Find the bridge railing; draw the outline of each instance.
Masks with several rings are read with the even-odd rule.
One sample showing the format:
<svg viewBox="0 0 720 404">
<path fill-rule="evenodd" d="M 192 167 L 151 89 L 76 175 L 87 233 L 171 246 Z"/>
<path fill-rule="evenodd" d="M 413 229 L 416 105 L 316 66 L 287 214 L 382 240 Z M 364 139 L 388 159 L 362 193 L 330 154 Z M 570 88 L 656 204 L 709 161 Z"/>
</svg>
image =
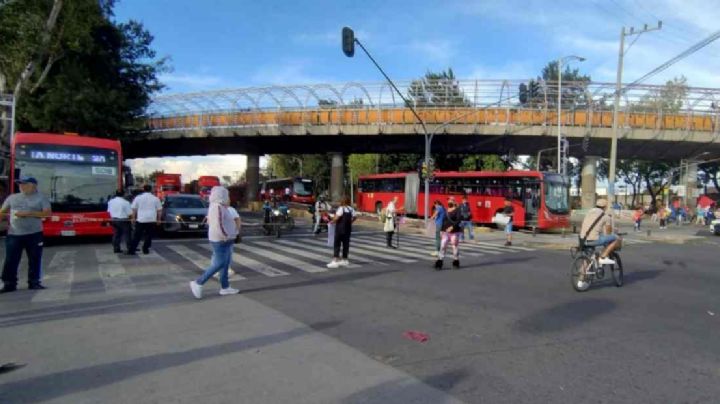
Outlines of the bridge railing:
<svg viewBox="0 0 720 404">
<path fill-rule="evenodd" d="M 187 130 L 200 128 L 299 125 L 387 125 L 416 123 L 413 114 L 386 83 L 344 83 L 295 86 L 251 88 L 162 96 L 155 98 L 148 112 L 148 129 L 152 131 Z M 531 125 L 554 125 L 557 121 L 557 83 L 540 81 L 524 96 L 520 92 L 520 84 L 529 85 L 527 80 L 447 80 L 440 82 L 419 81 L 399 83 L 400 90 L 428 124 L 438 124 L 456 118 L 473 110 L 477 112 L 459 120 L 458 123 L 526 126 Z M 668 90 L 667 86 L 639 85 L 622 92 L 619 120 L 621 127 L 663 130 L 709 131 L 716 132 L 720 121 L 720 89 L 690 87 Z M 562 82 L 562 122 L 569 126 L 608 127 L 612 126 L 612 108 L 614 96 L 614 83 Z"/>
</svg>

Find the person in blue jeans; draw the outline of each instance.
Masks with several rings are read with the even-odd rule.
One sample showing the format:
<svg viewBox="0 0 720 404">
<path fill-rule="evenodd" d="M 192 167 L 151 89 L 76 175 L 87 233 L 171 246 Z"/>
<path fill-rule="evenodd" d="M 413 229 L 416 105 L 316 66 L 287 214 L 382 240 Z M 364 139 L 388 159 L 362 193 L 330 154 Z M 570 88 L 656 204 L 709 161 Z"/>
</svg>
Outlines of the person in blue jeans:
<svg viewBox="0 0 720 404">
<path fill-rule="evenodd" d="M 5 258 L 2 274 L 3 287 L 0 293 L 14 292 L 17 288 L 18 276 L 18 269 L 23 250 L 25 250 L 28 258 L 28 288 L 32 290 L 46 289 L 41 283 L 41 268 L 43 244 L 43 230 L 42 219 L 51 215 L 51 207 L 47 198 L 37 190 L 38 181 L 33 177 L 21 177 L 17 182 L 21 192 L 11 195 L 5 200 L 0 209 L 0 214 L 3 218 L 9 215 L 9 226 L 6 240 Z"/>
<path fill-rule="evenodd" d="M 430 254 L 433 256 L 438 256 L 440 250 L 441 244 L 441 238 L 442 226 L 445 219 L 446 212 L 442 204 L 438 199 L 434 203 L 434 212 L 431 218 L 435 223 L 435 250 Z"/>
<path fill-rule="evenodd" d="M 210 204 L 207 217 L 208 229 L 208 238 L 213 251 L 211 264 L 198 279 L 190 282 L 191 292 L 197 299 L 201 299 L 203 294 L 203 286 L 215 273 L 220 272 L 220 277 L 221 288 L 219 292 L 221 296 L 236 294 L 240 291 L 229 286 L 228 272 L 232 257 L 234 241 L 238 233 L 233 214 L 229 210 L 230 200 L 228 190 L 221 186 L 214 186 L 209 197 Z"/>
<path fill-rule="evenodd" d="M 462 230 L 462 233 L 460 233 L 460 240 L 464 242 L 464 235 L 466 229 L 468 231 L 469 239 L 474 241 L 474 229 L 472 219 L 472 210 L 470 205 L 468 201 L 467 195 L 462 197 L 462 202 L 459 207 L 459 213 L 461 220 L 460 226 Z"/>
</svg>

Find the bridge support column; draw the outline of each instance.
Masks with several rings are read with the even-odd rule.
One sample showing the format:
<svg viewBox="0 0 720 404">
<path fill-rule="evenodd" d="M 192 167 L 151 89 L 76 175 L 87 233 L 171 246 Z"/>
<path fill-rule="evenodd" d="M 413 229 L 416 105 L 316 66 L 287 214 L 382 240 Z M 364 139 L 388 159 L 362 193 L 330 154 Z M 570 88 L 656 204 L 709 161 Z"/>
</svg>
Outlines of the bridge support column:
<svg viewBox="0 0 720 404">
<path fill-rule="evenodd" d="M 246 179 L 247 183 L 246 194 L 246 198 L 248 203 L 257 201 L 258 194 L 259 190 L 259 155 L 253 154 L 248 154 L 247 156 Z"/>
<path fill-rule="evenodd" d="M 683 199 L 683 205 L 687 207 L 695 207 L 696 200 L 699 195 L 697 187 L 697 180 L 698 162 L 693 160 L 683 160 L 681 163 L 681 174 L 682 172 L 681 185 L 685 185 L 685 191 Z"/>
<path fill-rule="evenodd" d="M 590 209 L 594 207 L 596 202 L 596 191 L 597 169 L 597 164 L 600 158 L 596 156 L 587 156 L 583 158 L 583 163 L 581 174 L 582 178 L 581 191 L 581 205 L 582 209 Z"/>
<path fill-rule="evenodd" d="M 339 202 L 344 193 L 343 187 L 344 175 L 344 161 L 342 153 L 331 153 L 332 160 L 331 165 L 330 192 L 330 197 L 333 202 Z"/>
</svg>

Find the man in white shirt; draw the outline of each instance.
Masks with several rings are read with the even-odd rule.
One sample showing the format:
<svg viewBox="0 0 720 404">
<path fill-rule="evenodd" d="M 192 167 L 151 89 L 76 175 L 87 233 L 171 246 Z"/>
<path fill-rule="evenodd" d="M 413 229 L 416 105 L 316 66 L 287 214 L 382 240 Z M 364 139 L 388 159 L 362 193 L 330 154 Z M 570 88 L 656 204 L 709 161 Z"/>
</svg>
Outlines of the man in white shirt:
<svg viewBox="0 0 720 404">
<path fill-rule="evenodd" d="M 133 220 L 135 224 L 135 229 L 130 248 L 127 254 L 135 256 L 141 237 L 143 240 L 142 250 L 144 254 L 149 254 L 149 248 L 151 247 L 152 239 L 155 227 L 160 223 L 162 211 L 162 205 L 159 199 L 151 193 L 152 187 L 146 184 L 143 188 L 145 192 L 135 198 L 131 205 L 133 212 Z"/>
<path fill-rule="evenodd" d="M 321 229 L 320 228 L 320 223 L 322 216 L 329 208 L 325 200 L 324 196 L 320 196 L 315 204 L 315 221 L 313 231 L 315 234 L 319 234 Z"/>
<path fill-rule="evenodd" d="M 107 210 L 110 214 L 113 231 L 112 245 L 115 253 L 121 253 L 120 244 L 124 241 L 128 252 L 131 250 L 130 219 L 133 213 L 131 205 L 123 196 L 123 191 L 117 191 L 116 196 L 109 201 Z"/>
</svg>

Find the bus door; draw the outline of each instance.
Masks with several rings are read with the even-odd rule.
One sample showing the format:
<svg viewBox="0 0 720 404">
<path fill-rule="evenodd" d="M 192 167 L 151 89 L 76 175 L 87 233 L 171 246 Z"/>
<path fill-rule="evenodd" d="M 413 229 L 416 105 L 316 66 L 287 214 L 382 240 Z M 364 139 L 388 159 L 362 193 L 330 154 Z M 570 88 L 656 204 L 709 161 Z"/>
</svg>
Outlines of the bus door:
<svg viewBox="0 0 720 404">
<path fill-rule="evenodd" d="M 525 211 L 525 220 L 526 226 L 537 226 L 538 222 L 538 213 L 540 205 L 540 201 L 541 183 L 539 179 L 527 178 L 524 182 L 523 203 Z"/>
<path fill-rule="evenodd" d="M 417 214 L 418 194 L 419 194 L 420 182 L 418 173 L 408 173 L 405 179 L 405 184 L 404 195 L 405 199 L 404 203 L 405 213 L 415 215 L 413 214 Z"/>
</svg>

